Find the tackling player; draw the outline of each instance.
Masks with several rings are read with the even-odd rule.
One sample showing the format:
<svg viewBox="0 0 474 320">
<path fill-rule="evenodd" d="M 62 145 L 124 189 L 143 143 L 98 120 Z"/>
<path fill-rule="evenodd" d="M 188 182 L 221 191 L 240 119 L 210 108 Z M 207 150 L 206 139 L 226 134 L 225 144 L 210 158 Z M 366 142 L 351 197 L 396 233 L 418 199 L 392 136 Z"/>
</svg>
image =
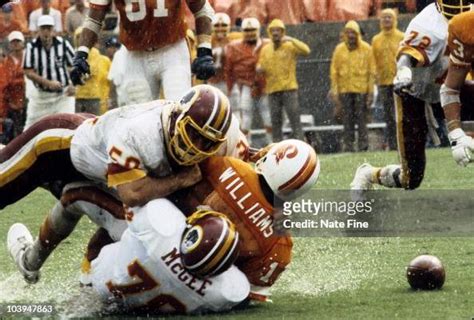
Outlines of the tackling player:
<svg viewBox="0 0 474 320">
<path fill-rule="evenodd" d="M 474 59 L 474 11 L 459 14 L 451 20 L 449 24 L 449 32 L 448 43 L 450 51 L 450 59 L 447 77 L 440 90 L 441 103 L 443 107 L 447 122 L 453 157 L 457 164 L 461 166 L 465 166 L 473 160 L 474 144 L 473 138 L 467 135 L 461 127 L 461 110 L 462 106 L 460 97 L 461 89 L 465 82 L 466 77 L 473 67 Z"/>
<path fill-rule="evenodd" d="M 190 56 L 185 39 L 186 32 L 185 11 L 184 4 L 193 12 L 196 22 L 198 48 L 197 57 L 192 64 L 192 72 L 196 74 L 198 79 L 206 80 L 215 74 L 211 44 L 212 20 L 215 12 L 207 0 L 186 0 L 186 4 L 180 0 L 144 0 L 140 1 L 124 0 L 91 0 L 89 12 L 83 25 L 84 29 L 81 37 L 80 46 L 75 55 L 73 68 L 71 72 L 71 79 L 74 84 L 83 84 L 90 71 L 87 61 L 89 50 L 97 40 L 106 14 L 109 7 L 114 4 L 119 13 L 120 29 L 120 42 L 127 48 L 125 73 L 130 84 L 148 85 L 150 88 L 126 88 L 135 92 L 147 92 L 151 90 L 153 100 L 159 98 L 161 85 L 166 99 L 177 100 L 191 88 Z M 139 81 L 144 79 L 148 82 Z"/>
<path fill-rule="evenodd" d="M 116 189 L 121 201 L 130 206 L 142 205 L 153 199 L 165 196 L 179 189 L 194 184 L 201 179 L 199 169 L 195 165 L 206 158 L 215 154 L 227 141 L 226 136 L 233 120 L 228 100 L 222 92 L 212 86 L 202 85 L 195 87 L 184 96 L 180 103 L 162 100 L 153 101 L 146 104 L 131 106 L 113 110 L 99 117 L 88 119 L 80 115 L 59 115 L 44 119 L 25 132 L 0 151 L 0 209 L 19 200 L 39 186 L 44 186 L 59 199 L 64 185 L 71 182 L 87 180 L 105 184 Z M 235 146 L 227 147 L 228 153 L 232 152 Z M 231 127 L 238 131 L 238 124 Z"/>
<path fill-rule="evenodd" d="M 401 44 L 397 60 L 397 74 L 394 81 L 395 101 L 397 120 L 397 136 L 399 156 L 402 164 L 374 167 L 367 163 L 362 164 L 358 169 L 351 184 L 351 189 L 356 191 L 353 196 L 359 197 L 361 192 L 370 188 L 374 183 L 389 187 L 412 189 L 418 188 L 422 181 L 426 165 L 425 150 L 426 141 L 429 130 L 428 122 L 436 121 L 433 116 L 432 107 L 439 107 L 440 98 L 439 91 L 448 66 L 448 57 L 445 53 L 448 35 L 448 21 L 456 15 L 471 9 L 472 0 L 439 0 L 429 5 L 412 20 L 406 30 L 404 40 Z"/>
<path fill-rule="evenodd" d="M 232 222 L 222 214 L 211 211 L 197 211 L 188 219 L 170 202 L 164 198 L 149 202 L 145 206 L 133 209 L 134 218 L 119 241 L 102 248 L 97 258 L 92 261 L 90 272 L 91 285 L 106 303 L 116 302 L 127 311 L 143 312 L 150 314 L 176 313 L 180 314 L 210 311 L 226 311 L 246 299 L 249 293 L 249 284 L 244 274 L 232 265 L 238 253 L 239 235 Z M 24 225 L 16 224 L 11 227 L 10 235 L 27 237 L 29 233 Z"/>
<path fill-rule="evenodd" d="M 252 285 L 253 299 L 266 300 L 266 289 L 272 285 L 290 262 L 292 245 L 291 237 L 277 235 L 273 227 L 275 209 L 272 204 L 275 197 L 284 200 L 291 200 L 307 192 L 317 181 L 320 170 L 319 160 L 311 146 L 299 140 L 287 140 L 273 145 L 259 154 L 255 171 L 251 165 L 240 160 L 229 157 L 213 157 L 200 166 L 205 180 L 194 187 L 174 194 L 172 198 L 185 214 L 191 215 L 197 206 L 203 204 L 222 211 L 235 225 L 241 237 L 239 258 L 236 263 L 247 276 Z M 120 202 L 109 193 L 95 186 L 76 184 L 67 187 L 61 199 L 42 224 L 38 240 L 33 242 L 31 234 L 15 241 L 15 236 L 9 237 L 11 244 L 17 243 L 21 249 L 14 252 L 9 248 L 11 254 L 18 268 L 27 282 L 34 283 L 38 281 L 40 267 L 58 244 L 70 234 L 82 215 L 86 215 L 101 228 L 96 237 L 89 245 L 83 269 L 84 283 L 87 283 L 89 265 L 103 245 L 119 240 L 126 227 L 126 220 L 133 222 L 136 216 L 129 210 L 125 211 Z M 160 223 L 165 222 L 159 214 L 155 219 Z"/>
</svg>

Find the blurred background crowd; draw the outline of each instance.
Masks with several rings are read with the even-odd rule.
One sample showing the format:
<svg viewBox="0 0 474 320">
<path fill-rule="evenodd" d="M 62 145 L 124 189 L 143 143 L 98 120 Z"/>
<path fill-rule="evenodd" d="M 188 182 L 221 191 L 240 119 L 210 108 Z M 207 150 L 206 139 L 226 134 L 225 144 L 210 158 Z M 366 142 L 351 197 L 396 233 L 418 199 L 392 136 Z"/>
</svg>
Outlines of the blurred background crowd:
<svg viewBox="0 0 474 320">
<path fill-rule="evenodd" d="M 343 133 L 334 137 L 327 150 L 319 146 L 322 152 L 365 150 L 370 148 L 367 124 L 376 121 L 384 122 L 382 141 L 376 147 L 396 149 L 394 115 L 391 87 L 395 71 L 395 58 L 397 47 L 403 36 L 396 22 L 406 14 L 402 24 L 432 1 L 400 0 L 303 0 L 274 1 L 270 0 L 208 0 L 216 12 L 213 37 L 213 53 L 218 72 L 209 82 L 224 91 L 230 98 L 235 113 L 239 116 L 243 132 L 256 142 L 266 143 L 281 140 L 289 131 L 297 138 L 305 138 L 316 145 L 321 138 L 331 142 L 332 137 L 316 136 L 313 131 L 303 131 L 304 126 L 344 125 Z M 28 115 L 28 106 L 34 99 L 38 87 L 47 92 L 55 92 L 59 88 L 65 88 L 61 103 L 67 111 L 100 113 L 133 102 L 133 92 L 123 98 L 122 78 L 127 75 L 120 72 L 120 53 L 121 45 L 118 37 L 117 14 L 113 6 L 107 14 L 99 42 L 89 56 L 91 79 L 82 86 L 73 87 L 61 74 L 67 70 L 62 70 L 59 61 L 67 62 L 82 30 L 81 26 L 88 12 L 88 0 L 21 0 L 3 5 L 0 13 L 0 143 L 4 145 L 42 114 Z M 55 57 L 35 55 L 37 48 L 36 38 L 50 39 Z M 189 27 L 187 40 L 192 57 L 196 55 L 193 16 L 189 11 L 186 18 Z M 44 69 L 45 78 L 32 82 L 25 77 L 24 65 L 33 70 Z M 334 126 L 328 134 L 336 130 Z"/>
</svg>

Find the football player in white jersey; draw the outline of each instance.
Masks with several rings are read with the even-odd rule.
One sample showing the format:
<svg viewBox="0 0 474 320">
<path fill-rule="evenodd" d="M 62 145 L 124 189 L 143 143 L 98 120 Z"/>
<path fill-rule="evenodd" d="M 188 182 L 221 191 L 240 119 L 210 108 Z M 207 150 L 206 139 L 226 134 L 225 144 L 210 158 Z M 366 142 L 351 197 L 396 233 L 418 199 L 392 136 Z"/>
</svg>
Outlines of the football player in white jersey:
<svg viewBox="0 0 474 320">
<path fill-rule="evenodd" d="M 72 120 L 83 119 L 80 115 L 68 115 L 71 119 L 58 116 L 45 120 L 24 134 L 17 142 L 6 148 L 5 157 L 12 157 L 0 165 L 0 182 L 1 204 L 9 204 L 27 194 L 37 186 L 51 181 L 49 188 L 60 199 L 42 225 L 39 237 L 32 245 L 33 250 L 28 250 L 25 256 L 15 258 L 27 281 L 33 283 L 38 280 L 40 267 L 57 245 L 71 233 L 81 217 L 89 212 L 81 206 L 92 198 L 100 200 L 96 194 L 106 194 L 112 201 L 94 202 L 94 211 L 99 220 L 92 218 L 99 226 L 111 221 L 115 223 L 113 234 L 120 235 L 124 228 L 125 215 L 122 209 L 122 203 L 132 206 L 145 203 L 153 197 L 158 198 L 195 183 L 201 179 L 200 170 L 196 167 L 173 174 L 172 162 L 178 163 L 183 166 L 193 165 L 214 154 L 237 156 L 244 159 L 248 154 L 248 144 L 239 129 L 238 120 L 230 116 L 227 99 L 218 90 L 208 86 L 198 86 L 185 97 L 179 106 L 171 102 L 155 101 L 149 104 L 133 106 L 112 111 L 99 118 L 92 118 L 74 130 Z M 199 141 L 199 130 L 204 130 L 203 135 L 209 137 L 207 146 L 195 147 L 194 142 Z M 175 126 L 184 133 L 179 136 L 167 137 L 167 126 Z M 171 108 L 162 128 L 160 115 L 168 111 L 167 106 Z M 145 196 L 137 202 L 133 197 L 145 190 Z M 178 113 L 173 108 L 193 110 L 191 114 L 184 112 Z M 98 186 L 106 183 L 107 177 L 109 186 L 115 186 L 117 190 Z M 122 192 L 131 186 L 132 198 Z M 72 129 L 57 129 L 67 125 Z M 17 155 L 10 150 L 21 150 Z M 139 187 L 142 182 L 151 184 Z M 222 132 L 226 132 L 225 137 L 220 136 Z M 115 217 L 123 221 L 117 223 Z M 138 185 L 138 191 L 132 190 Z"/>
<path fill-rule="evenodd" d="M 187 93 L 179 103 L 170 101 L 159 100 L 139 105 L 130 106 L 110 111 L 102 116 L 85 120 L 84 115 L 57 115 L 46 118 L 25 132 L 0 151 L 0 209 L 19 200 L 39 186 L 47 186 L 59 199 L 63 185 L 71 182 L 88 180 L 105 184 L 116 189 L 121 201 L 130 206 L 142 205 L 153 199 L 165 196 L 180 188 L 191 185 L 200 180 L 200 173 L 196 164 L 206 158 L 219 152 L 220 148 L 226 145 L 229 128 L 239 128 L 236 124 L 230 125 L 233 121 L 228 100 L 220 90 L 208 85 L 201 85 L 195 87 Z M 227 146 L 227 152 L 232 153 L 235 146 Z M 233 143 L 238 144 L 238 139 L 232 138 Z"/>
<path fill-rule="evenodd" d="M 447 44 L 449 19 L 458 14 L 471 10 L 471 1 L 461 0 L 439 0 L 429 5 L 411 21 L 405 33 L 405 37 L 400 46 L 397 61 L 397 74 L 394 81 L 397 127 L 397 134 L 398 148 L 401 164 L 395 164 L 382 167 L 374 167 L 367 163 L 362 164 L 357 170 L 351 185 L 355 198 L 363 197 L 363 191 L 371 188 L 374 183 L 389 187 L 412 189 L 418 188 L 423 179 L 426 161 L 425 156 L 425 147 L 428 133 L 437 138 L 436 132 L 430 129 L 435 125 L 428 126 L 428 122 L 436 121 L 433 115 L 433 107 L 441 110 L 439 91 L 448 66 L 449 57 L 445 54 Z"/>
<path fill-rule="evenodd" d="M 165 199 L 156 199 L 143 206 L 131 209 L 129 227 L 118 242 L 103 247 L 97 258 L 92 261 L 90 272 L 90 279 L 93 287 L 105 301 L 116 300 L 128 310 L 140 311 L 148 313 L 191 313 L 207 311 L 225 311 L 246 299 L 249 295 L 250 285 L 245 275 L 232 265 L 238 254 L 239 235 L 231 221 L 220 213 L 202 210 L 194 213 L 187 221 L 183 214 L 172 203 Z M 12 228 L 17 235 L 26 229 L 22 224 L 15 224 Z M 24 233 L 25 238 L 30 233 Z M 155 218 L 160 214 L 160 219 Z"/>
</svg>

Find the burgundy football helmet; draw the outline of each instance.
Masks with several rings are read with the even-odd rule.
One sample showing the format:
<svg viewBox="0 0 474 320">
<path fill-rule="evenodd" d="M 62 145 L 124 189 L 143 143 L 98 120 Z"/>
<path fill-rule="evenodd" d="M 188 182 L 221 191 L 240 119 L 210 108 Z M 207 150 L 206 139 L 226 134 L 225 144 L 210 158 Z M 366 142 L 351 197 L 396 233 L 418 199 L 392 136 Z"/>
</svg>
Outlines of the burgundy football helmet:
<svg viewBox="0 0 474 320">
<path fill-rule="evenodd" d="M 171 133 L 170 141 L 168 145 L 168 150 L 171 156 L 179 165 L 188 166 L 196 164 L 209 157 L 217 153 L 222 144 L 226 141 L 226 135 L 231 123 L 232 117 L 228 98 L 218 89 L 209 85 L 199 85 L 194 87 L 184 96 L 180 102 L 180 110 Z"/>
<path fill-rule="evenodd" d="M 182 238 L 180 251 L 183 265 L 190 273 L 198 277 L 203 278 L 219 274 L 227 270 L 233 264 L 239 253 L 239 234 L 235 229 L 234 224 L 224 215 L 215 211 L 203 210 L 199 210 L 194 213 L 188 219 L 188 226 L 184 232 Z"/>
</svg>

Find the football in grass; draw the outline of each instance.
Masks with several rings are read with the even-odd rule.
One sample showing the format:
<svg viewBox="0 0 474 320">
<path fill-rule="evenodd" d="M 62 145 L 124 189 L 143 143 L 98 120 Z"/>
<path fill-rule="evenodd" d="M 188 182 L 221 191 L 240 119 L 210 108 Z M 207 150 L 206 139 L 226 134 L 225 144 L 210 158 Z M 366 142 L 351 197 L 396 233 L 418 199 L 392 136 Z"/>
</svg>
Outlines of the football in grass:
<svg viewBox="0 0 474 320">
<path fill-rule="evenodd" d="M 407 268 L 407 279 L 411 287 L 416 290 L 430 290 L 441 289 L 445 281 L 445 270 L 440 260 L 436 256 L 428 255 L 420 255 L 412 260 Z"/>
</svg>

